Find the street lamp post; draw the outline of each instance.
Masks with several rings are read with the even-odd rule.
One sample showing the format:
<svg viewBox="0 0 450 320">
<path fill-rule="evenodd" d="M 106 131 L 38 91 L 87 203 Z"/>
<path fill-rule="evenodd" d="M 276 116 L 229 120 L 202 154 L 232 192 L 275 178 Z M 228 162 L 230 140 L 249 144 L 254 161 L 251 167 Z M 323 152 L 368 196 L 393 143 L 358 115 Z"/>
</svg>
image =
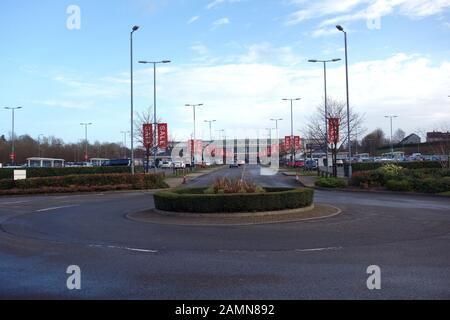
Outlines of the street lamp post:
<svg viewBox="0 0 450 320">
<path fill-rule="evenodd" d="M 153 144 L 152 149 L 153 147 L 154 157 L 154 169 L 155 175 L 157 172 L 156 162 L 157 156 L 158 147 L 157 136 L 157 118 L 156 97 L 156 65 L 159 64 L 166 64 L 172 62 L 169 60 L 163 60 L 161 61 L 139 61 L 140 64 L 153 64 L 154 84 L 154 117 L 153 115 L 154 121 L 154 127 Z"/>
<path fill-rule="evenodd" d="M 350 119 L 350 111 L 349 90 L 349 84 L 348 63 L 348 52 L 347 37 L 347 33 L 342 26 L 338 25 L 335 27 L 340 31 L 344 33 L 345 43 L 345 56 L 346 78 L 346 85 L 347 107 L 347 127 L 348 141 L 349 163 L 349 178 L 353 177 L 352 176 L 352 155 L 351 140 Z"/>
<path fill-rule="evenodd" d="M 13 167 L 15 164 L 16 155 L 15 154 L 15 110 L 18 110 L 23 108 L 21 107 L 5 107 L 6 110 L 11 110 L 12 112 L 12 135 L 11 139 L 12 145 L 11 150 L 11 154 L 10 159 L 11 157 L 11 163 Z"/>
<path fill-rule="evenodd" d="M 195 151 L 196 147 L 196 107 L 199 107 L 204 105 L 202 104 L 185 104 L 186 107 L 193 107 L 193 116 L 194 124 L 193 141 L 194 141 L 193 146 L 193 165 L 195 168 L 196 162 L 196 155 Z"/>
<path fill-rule="evenodd" d="M 88 126 L 92 125 L 92 123 L 80 123 L 80 125 L 85 127 L 85 157 L 84 157 L 86 162 L 87 162 L 89 158 L 88 155 Z"/>
<path fill-rule="evenodd" d="M 290 145 L 291 153 L 291 162 L 293 163 L 295 160 L 295 145 L 294 138 L 293 119 L 293 101 L 300 101 L 301 99 L 302 98 L 286 99 L 286 98 L 282 100 L 285 101 L 290 101 L 291 111 L 291 147 Z"/>
<path fill-rule="evenodd" d="M 213 140 L 212 135 L 212 123 L 216 122 L 216 120 L 205 120 L 205 123 L 209 123 L 210 140 L 211 141 Z"/>
<path fill-rule="evenodd" d="M 124 159 L 127 159 L 127 134 L 131 133 L 129 132 L 131 131 L 121 131 L 121 132 L 124 136 Z"/>
<path fill-rule="evenodd" d="M 39 139 L 45 135 L 43 134 L 39 134 L 38 139 L 38 155 L 40 159 L 41 157 L 41 139 Z"/>
<path fill-rule="evenodd" d="M 391 152 L 392 157 L 393 155 L 394 150 L 393 143 L 393 118 L 397 118 L 399 116 L 393 115 L 388 115 L 390 116 L 385 116 L 385 118 L 389 118 L 390 120 L 390 136 Z"/>
<path fill-rule="evenodd" d="M 278 124 L 278 122 L 284 120 L 281 118 L 277 118 L 279 119 L 271 119 L 269 120 L 274 121 L 276 126 L 275 127 L 276 132 L 277 146 L 279 143 L 279 136 L 278 127 L 279 129 Z"/>
<path fill-rule="evenodd" d="M 342 61 L 340 59 L 322 60 L 310 59 L 312 60 L 308 60 L 308 62 L 315 63 L 323 63 L 324 73 L 324 106 L 325 112 L 324 110 L 325 126 L 325 138 L 326 160 L 327 162 L 326 169 L 327 174 L 329 169 L 328 160 L 328 129 L 328 107 L 327 86 L 327 63 Z"/>
<path fill-rule="evenodd" d="M 130 136 L 131 144 L 131 172 L 134 176 L 135 172 L 134 159 L 134 89 L 133 68 L 133 34 L 141 27 L 137 26 L 134 26 L 130 34 L 130 74 L 131 82 L 130 80 L 131 86 L 131 128 L 130 132 L 131 132 Z"/>
</svg>

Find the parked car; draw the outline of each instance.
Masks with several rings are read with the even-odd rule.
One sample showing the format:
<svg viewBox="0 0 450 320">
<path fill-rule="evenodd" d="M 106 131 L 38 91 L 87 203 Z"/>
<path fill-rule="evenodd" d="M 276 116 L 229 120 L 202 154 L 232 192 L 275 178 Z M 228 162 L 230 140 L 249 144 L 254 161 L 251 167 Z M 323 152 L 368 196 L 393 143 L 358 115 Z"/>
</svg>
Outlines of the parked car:
<svg viewBox="0 0 450 320">
<path fill-rule="evenodd" d="M 172 167 L 172 162 L 170 161 L 162 161 L 162 163 L 160 165 L 161 168 L 164 169 L 168 169 Z"/>
<path fill-rule="evenodd" d="M 230 164 L 229 167 L 232 168 L 239 168 L 239 166 L 237 162 L 234 162 Z"/>
<path fill-rule="evenodd" d="M 318 164 L 316 160 L 312 159 L 307 159 L 304 163 L 304 168 L 307 170 L 317 170 L 318 166 Z"/>
<path fill-rule="evenodd" d="M 180 161 L 176 161 L 172 163 L 173 167 L 173 168 L 177 169 L 186 168 L 186 164 L 183 162 Z"/>
<path fill-rule="evenodd" d="M 294 162 L 289 161 L 285 164 L 289 167 L 299 168 L 303 168 L 305 166 L 305 162 L 302 160 L 297 160 Z"/>
<path fill-rule="evenodd" d="M 239 165 L 237 166 L 242 166 L 246 164 L 245 160 L 238 160 L 237 164 Z"/>
</svg>

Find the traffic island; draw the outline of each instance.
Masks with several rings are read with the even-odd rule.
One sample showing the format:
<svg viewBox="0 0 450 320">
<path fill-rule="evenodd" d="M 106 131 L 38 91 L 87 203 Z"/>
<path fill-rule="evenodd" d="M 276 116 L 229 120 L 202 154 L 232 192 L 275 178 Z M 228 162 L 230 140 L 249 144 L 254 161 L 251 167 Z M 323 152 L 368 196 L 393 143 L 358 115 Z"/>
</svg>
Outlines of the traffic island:
<svg viewBox="0 0 450 320">
<path fill-rule="evenodd" d="M 340 214 L 342 210 L 333 206 L 322 204 L 315 204 L 305 208 L 285 210 L 260 212 L 242 213 L 214 213 L 202 214 L 162 211 L 157 209 L 153 209 L 135 213 L 128 214 L 127 218 L 131 220 L 147 223 L 169 225 L 192 226 L 240 226 L 298 222 L 319 219 L 331 218 Z"/>
<path fill-rule="evenodd" d="M 239 225 L 290 222 L 328 217 L 341 213 L 338 208 L 324 205 L 313 205 L 314 190 L 309 188 L 254 188 L 249 184 L 242 182 L 236 182 L 236 192 L 223 192 L 218 183 L 209 188 L 190 188 L 159 192 L 154 195 L 155 209 L 131 214 L 127 217 L 134 220 L 153 223 L 185 225 Z M 233 189 L 233 182 L 224 180 L 224 185 L 229 184 L 225 190 Z"/>
</svg>

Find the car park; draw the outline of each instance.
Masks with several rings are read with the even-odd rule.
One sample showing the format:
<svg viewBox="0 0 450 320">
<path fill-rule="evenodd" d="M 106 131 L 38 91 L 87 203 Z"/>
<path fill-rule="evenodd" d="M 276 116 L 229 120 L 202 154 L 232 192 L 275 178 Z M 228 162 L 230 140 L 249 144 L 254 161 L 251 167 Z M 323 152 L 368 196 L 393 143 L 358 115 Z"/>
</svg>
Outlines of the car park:
<svg viewBox="0 0 450 320">
<path fill-rule="evenodd" d="M 229 167 L 232 168 L 239 168 L 239 166 L 237 162 L 234 162 L 230 164 Z"/>
<path fill-rule="evenodd" d="M 161 165 L 159 166 L 163 169 L 168 169 L 172 167 L 172 162 L 170 161 L 162 161 Z"/>
</svg>

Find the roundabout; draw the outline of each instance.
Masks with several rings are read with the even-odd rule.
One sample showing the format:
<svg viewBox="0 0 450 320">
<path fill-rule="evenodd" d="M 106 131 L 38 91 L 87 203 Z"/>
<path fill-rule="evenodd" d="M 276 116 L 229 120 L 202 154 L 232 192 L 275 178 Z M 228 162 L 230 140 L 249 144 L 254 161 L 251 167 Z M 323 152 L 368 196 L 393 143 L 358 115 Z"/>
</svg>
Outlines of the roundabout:
<svg viewBox="0 0 450 320">
<path fill-rule="evenodd" d="M 196 220 L 195 226 L 184 221 L 183 213 L 167 216 L 156 213 L 153 192 L 104 193 L 81 195 L 7 197 L 0 198 L 0 298 L 99 299 L 380 299 L 450 299 L 450 255 L 450 204 L 447 199 L 416 196 L 373 194 L 369 195 L 334 191 L 316 191 L 314 197 L 315 209 L 303 211 L 301 215 L 324 209 L 332 215 L 322 219 L 304 217 L 300 220 L 267 222 L 247 221 L 241 216 L 227 224 L 201 220 L 211 217 L 188 217 Z M 272 177 L 257 176 L 257 168 L 249 168 L 248 173 L 258 184 L 273 187 L 291 188 L 297 186 L 295 180 L 279 175 Z M 66 270 L 69 265 L 79 265 L 82 273 L 82 291 L 68 291 L 65 286 L 67 277 Z M 366 268 L 371 265 L 379 265 L 382 271 L 382 290 L 371 291 L 366 288 Z M 216 176 L 240 175 L 239 171 L 223 170 L 189 183 L 188 188 L 207 187 Z M 336 207 L 343 211 L 337 215 Z"/>
</svg>

